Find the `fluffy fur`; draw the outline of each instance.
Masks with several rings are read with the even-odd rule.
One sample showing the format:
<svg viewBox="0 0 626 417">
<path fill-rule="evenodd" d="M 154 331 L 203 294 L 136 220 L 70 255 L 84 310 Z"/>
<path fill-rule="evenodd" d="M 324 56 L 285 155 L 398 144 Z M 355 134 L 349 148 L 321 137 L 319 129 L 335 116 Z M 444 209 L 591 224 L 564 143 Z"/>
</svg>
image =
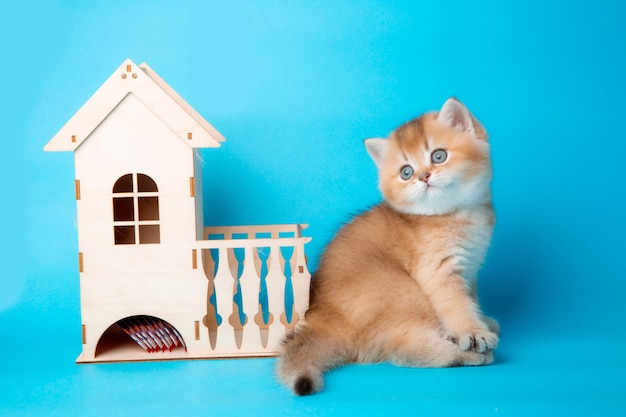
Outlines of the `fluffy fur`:
<svg viewBox="0 0 626 417">
<path fill-rule="evenodd" d="M 326 248 L 312 282 L 310 305 L 303 325 L 285 339 L 277 368 L 278 377 L 298 395 L 312 394 L 323 389 L 323 372 L 346 363 L 387 361 L 401 366 L 438 367 L 487 364 L 493 361 L 492 351 L 498 343 L 498 327 L 496 322 L 483 316 L 479 308 L 476 291 L 476 276 L 488 249 L 495 221 L 491 200 L 490 183 L 492 175 L 489 147 L 486 131 L 459 101 L 449 98 L 439 112 L 427 113 L 401 126 L 386 139 L 367 139 L 364 144 L 379 170 L 379 183 L 385 202 L 356 217 L 340 231 Z"/>
</svg>

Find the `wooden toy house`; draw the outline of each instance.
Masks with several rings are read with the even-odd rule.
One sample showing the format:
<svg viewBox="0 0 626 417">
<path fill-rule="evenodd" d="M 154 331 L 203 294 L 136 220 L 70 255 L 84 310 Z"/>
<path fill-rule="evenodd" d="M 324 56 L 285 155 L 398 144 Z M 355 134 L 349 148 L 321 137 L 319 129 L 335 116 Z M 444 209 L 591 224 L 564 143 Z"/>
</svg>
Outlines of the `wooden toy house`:
<svg viewBox="0 0 626 417">
<path fill-rule="evenodd" d="M 189 105 L 146 64 L 137 65 L 127 59 L 45 146 L 46 151 L 74 151 L 82 332 L 82 352 L 76 362 L 92 362 L 250 356 L 272 356 L 280 340 L 303 317 L 308 305 L 310 277 L 303 247 L 310 239 L 301 235 L 306 225 L 282 225 L 242 227 L 204 227 L 203 208 L 201 148 L 218 148 L 225 138 Z"/>
</svg>

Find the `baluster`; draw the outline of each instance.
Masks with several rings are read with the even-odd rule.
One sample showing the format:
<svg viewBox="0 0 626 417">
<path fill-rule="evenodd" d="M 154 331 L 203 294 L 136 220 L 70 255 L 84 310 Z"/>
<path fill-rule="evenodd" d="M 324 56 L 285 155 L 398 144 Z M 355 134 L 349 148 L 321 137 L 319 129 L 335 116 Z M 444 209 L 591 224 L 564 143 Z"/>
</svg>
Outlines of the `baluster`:
<svg viewBox="0 0 626 417">
<path fill-rule="evenodd" d="M 294 253 L 291 259 L 293 267 L 292 272 L 292 282 L 294 301 L 294 310 L 300 318 L 298 319 L 303 319 L 309 305 L 309 300 L 311 276 L 306 264 L 306 259 L 304 249 L 304 242 L 300 241 L 294 248 Z"/>
<path fill-rule="evenodd" d="M 216 350 L 228 352 L 236 352 L 237 348 L 235 340 L 234 327 L 229 327 L 229 323 L 232 325 L 230 318 L 237 313 L 234 307 L 233 297 L 236 286 L 236 281 L 231 272 L 228 250 L 227 248 L 220 247 L 219 252 L 217 273 L 214 279 L 214 285 L 216 296 L 217 312 L 223 320 L 218 328 L 218 335 L 217 339 Z"/>
<path fill-rule="evenodd" d="M 202 254 L 203 268 L 208 282 L 207 287 L 206 314 L 202 319 L 203 324 L 208 330 L 208 336 L 211 349 L 215 349 L 217 340 L 217 332 L 219 324 L 219 318 L 216 311 L 216 305 L 214 284 L 217 262 L 213 255 L 218 255 L 217 250 L 203 249 Z"/>
<path fill-rule="evenodd" d="M 278 346 L 285 332 L 285 328 L 281 320 L 284 315 L 285 309 L 285 290 L 286 280 L 282 266 L 284 263 L 279 245 L 270 247 L 270 255 L 268 259 L 268 273 L 266 278 L 266 282 L 268 297 L 268 307 L 270 316 L 268 322 L 269 326 L 268 349 L 275 350 Z"/>
<path fill-rule="evenodd" d="M 260 285 L 259 294 L 259 300 L 258 311 L 254 318 L 254 322 L 258 326 L 261 339 L 261 344 L 264 350 L 268 347 L 269 334 L 269 328 L 271 324 L 268 306 L 268 300 L 267 279 L 269 267 L 270 247 L 257 247 L 255 253 L 254 262 Z"/>
<path fill-rule="evenodd" d="M 241 289 L 242 303 L 243 311 L 246 317 L 244 328 L 242 350 L 256 352 L 261 351 L 260 335 L 255 321 L 255 317 L 259 308 L 259 302 L 260 278 L 257 273 L 255 265 L 254 252 L 255 248 L 248 246 L 244 252 L 244 264 L 242 273 L 239 282 Z"/>
<path fill-rule="evenodd" d="M 233 314 L 227 319 L 234 330 L 234 333 L 237 349 L 241 349 L 243 340 L 243 334 L 245 315 L 243 309 L 240 279 L 241 273 L 243 270 L 244 255 L 241 254 L 242 250 L 241 248 L 228 248 L 230 270 L 234 280 Z"/>
<path fill-rule="evenodd" d="M 281 321 L 284 325 L 287 333 L 292 332 L 298 319 L 297 314 L 293 308 L 293 266 L 292 261 L 294 258 L 294 250 L 293 246 L 283 246 L 281 249 L 281 264 L 284 275 L 286 279 L 284 301 L 284 312 L 281 317 Z M 290 255 L 287 259 L 285 253 L 289 253 Z"/>
</svg>

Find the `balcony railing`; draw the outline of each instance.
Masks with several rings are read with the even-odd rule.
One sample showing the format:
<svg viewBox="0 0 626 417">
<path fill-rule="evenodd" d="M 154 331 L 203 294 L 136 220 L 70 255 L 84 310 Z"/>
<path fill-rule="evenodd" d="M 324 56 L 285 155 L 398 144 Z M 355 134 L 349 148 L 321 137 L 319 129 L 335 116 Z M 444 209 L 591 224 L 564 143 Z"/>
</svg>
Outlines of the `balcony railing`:
<svg viewBox="0 0 626 417">
<path fill-rule="evenodd" d="M 201 252 L 204 271 L 208 281 L 207 290 L 207 312 L 202 322 L 208 334 L 212 350 L 225 356 L 270 355 L 274 353 L 284 335 L 294 329 L 307 310 L 309 301 L 310 275 L 307 266 L 304 245 L 312 239 L 301 235 L 306 225 L 273 225 L 269 226 L 255 226 L 211 227 L 205 229 L 205 240 L 196 242 L 196 247 Z"/>
</svg>

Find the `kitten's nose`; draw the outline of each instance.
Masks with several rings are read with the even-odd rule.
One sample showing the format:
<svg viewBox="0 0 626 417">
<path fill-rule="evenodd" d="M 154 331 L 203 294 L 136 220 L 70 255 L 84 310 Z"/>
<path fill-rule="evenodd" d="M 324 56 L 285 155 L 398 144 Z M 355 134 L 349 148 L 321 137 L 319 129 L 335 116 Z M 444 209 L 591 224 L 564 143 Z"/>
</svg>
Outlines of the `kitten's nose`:
<svg viewBox="0 0 626 417">
<path fill-rule="evenodd" d="M 418 177 L 419 180 L 424 182 L 428 182 L 429 177 L 430 179 L 431 173 L 429 172 L 422 172 Z"/>
</svg>

